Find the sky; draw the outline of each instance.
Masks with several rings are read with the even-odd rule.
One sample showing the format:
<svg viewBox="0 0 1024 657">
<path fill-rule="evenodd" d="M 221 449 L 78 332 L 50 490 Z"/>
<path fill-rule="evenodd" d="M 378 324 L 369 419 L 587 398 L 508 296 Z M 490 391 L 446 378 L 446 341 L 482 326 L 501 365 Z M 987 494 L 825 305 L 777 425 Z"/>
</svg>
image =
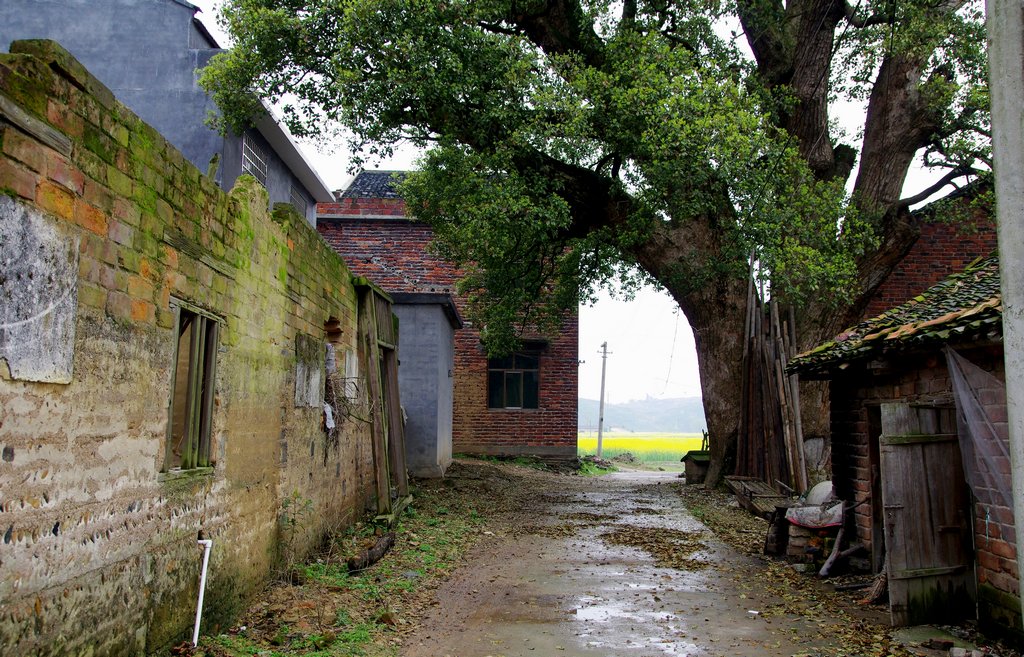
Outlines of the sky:
<svg viewBox="0 0 1024 657">
<path fill-rule="evenodd" d="M 617 300 L 603 292 L 594 306 L 581 306 L 579 318 L 579 394 L 580 398 L 599 399 L 601 380 L 601 343 L 608 342 L 605 394 L 606 403 L 620 403 L 636 399 L 693 397 L 701 394 L 692 329 L 667 293 L 648 288 L 639 292 L 632 301 Z M 313 144 L 300 142 L 299 146 L 331 190 L 345 188 L 352 177 L 348 172 L 349 158 L 343 146 L 321 153 Z M 190 0 L 204 11 L 198 16 L 224 47 L 230 42 L 216 24 L 215 11 L 221 0 Z M 920 169 L 915 162 L 904 189 L 906 196 L 928 187 L 938 176 Z M 417 153 L 409 149 L 400 149 L 393 158 L 378 163 L 375 168 L 405 170 L 414 168 Z M 864 110 L 862 106 L 848 104 L 839 109 L 839 123 L 855 125 L 863 120 Z"/>
</svg>

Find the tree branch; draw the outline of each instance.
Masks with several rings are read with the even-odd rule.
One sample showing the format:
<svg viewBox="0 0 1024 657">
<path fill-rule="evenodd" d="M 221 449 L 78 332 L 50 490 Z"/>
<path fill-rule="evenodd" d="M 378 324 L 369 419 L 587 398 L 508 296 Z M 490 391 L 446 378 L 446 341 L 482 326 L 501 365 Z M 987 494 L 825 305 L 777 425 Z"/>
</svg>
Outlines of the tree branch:
<svg viewBox="0 0 1024 657">
<path fill-rule="evenodd" d="M 845 2 L 844 5 L 844 16 L 848 23 L 854 27 L 863 28 L 871 26 L 891 23 L 895 19 L 895 15 L 893 11 L 877 13 L 864 17 L 858 17 L 856 8 Z"/>
<path fill-rule="evenodd" d="M 522 34 L 520 30 L 509 28 L 498 24 L 480 21 L 477 24 L 483 31 L 510 36 L 518 36 Z"/>
<path fill-rule="evenodd" d="M 635 27 L 637 11 L 637 4 L 636 0 L 625 0 L 623 3 L 621 23 L 621 32 L 627 32 L 632 31 Z"/>
<path fill-rule="evenodd" d="M 578 0 L 548 0 L 540 10 L 528 12 L 517 12 L 517 3 L 513 3 L 511 22 L 519 26 L 531 41 L 547 54 L 579 53 L 588 65 L 600 69 L 605 61 L 604 44 L 595 31 L 592 23 L 584 19 L 584 13 Z"/>
<path fill-rule="evenodd" d="M 770 85 L 783 83 L 788 76 L 792 66 L 792 51 L 785 43 L 783 28 L 785 21 L 785 8 L 781 0 L 737 0 L 737 13 L 759 69 Z"/>
<path fill-rule="evenodd" d="M 957 179 L 975 173 L 975 170 L 965 167 L 956 167 L 947 173 L 938 181 L 924 190 L 913 196 L 898 200 L 898 209 L 902 210 L 923 201 Z"/>
</svg>

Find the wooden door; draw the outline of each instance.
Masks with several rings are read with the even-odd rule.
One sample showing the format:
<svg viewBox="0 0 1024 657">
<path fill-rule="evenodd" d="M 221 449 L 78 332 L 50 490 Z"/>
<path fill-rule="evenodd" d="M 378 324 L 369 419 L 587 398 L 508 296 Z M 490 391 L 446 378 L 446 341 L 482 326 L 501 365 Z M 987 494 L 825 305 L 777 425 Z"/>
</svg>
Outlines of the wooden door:
<svg viewBox="0 0 1024 657">
<path fill-rule="evenodd" d="M 356 287 L 360 290 L 359 313 L 360 333 L 364 342 L 363 348 L 368 362 L 377 365 L 368 368 L 367 372 L 372 431 L 372 440 L 377 496 L 377 512 L 382 515 L 393 513 L 395 498 L 407 496 L 409 490 L 406 468 L 404 431 L 398 383 L 397 326 L 390 298 L 364 279 L 355 279 Z"/>
<path fill-rule="evenodd" d="M 906 404 L 882 404 L 881 412 L 880 460 L 891 618 L 893 625 L 900 626 L 958 620 L 975 616 L 975 587 L 971 544 L 969 500 L 952 408 L 917 407 Z"/>
</svg>

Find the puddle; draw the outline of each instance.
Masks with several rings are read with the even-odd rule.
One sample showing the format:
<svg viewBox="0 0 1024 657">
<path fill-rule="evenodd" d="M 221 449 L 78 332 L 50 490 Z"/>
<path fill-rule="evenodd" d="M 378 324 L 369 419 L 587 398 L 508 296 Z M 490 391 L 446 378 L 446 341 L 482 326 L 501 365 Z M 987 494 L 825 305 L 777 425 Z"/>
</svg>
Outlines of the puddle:
<svg viewBox="0 0 1024 657">
<path fill-rule="evenodd" d="M 609 600 L 599 597 L 584 596 L 579 598 L 576 612 L 573 616 L 576 622 L 585 626 L 578 634 L 588 647 L 615 649 L 619 650 L 643 647 L 657 650 L 666 655 L 683 655 L 698 654 L 699 646 L 683 638 L 687 635 L 686 626 L 678 615 L 666 612 L 656 612 L 637 609 L 630 604 Z M 611 632 L 615 639 L 605 639 L 593 635 L 602 633 L 598 629 L 607 629 L 607 626 L 615 626 Z M 623 632 L 627 625 L 631 628 L 636 627 L 644 628 L 645 633 Z M 653 637 L 650 631 L 653 627 L 658 630 Z"/>
</svg>

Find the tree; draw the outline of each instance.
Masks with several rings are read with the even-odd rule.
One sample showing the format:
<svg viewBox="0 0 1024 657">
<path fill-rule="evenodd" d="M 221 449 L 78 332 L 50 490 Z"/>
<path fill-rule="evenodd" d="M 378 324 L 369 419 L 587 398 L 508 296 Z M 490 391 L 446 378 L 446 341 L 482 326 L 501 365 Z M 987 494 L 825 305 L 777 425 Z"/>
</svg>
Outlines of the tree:
<svg viewBox="0 0 1024 657">
<path fill-rule="evenodd" d="M 913 244 L 917 231 L 906 208 L 918 199 L 901 197 L 904 180 L 915 155 L 947 171 L 930 192 L 983 171 L 988 163 L 984 30 L 979 0 L 701 0 L 686 2 L 663 0 L 230 0 L 221 16 L 237 45 L 205 69 L 202 82 L 215 94 L 227 128 L 238 129 L 260 110 L 259 97 L 282 103 L 288 126 L 299 135 L 323 134 L 329 125 L 346 127 L 353 151 L 370 156 L 388 152 L 403 139 L 428 149 L 419 172 L 403 188 L 414 213 L 434 226 L 441 250 L 470 271 L 466 281 L 492 350 L 507 348 L 519 327 L 592 297 L 596 287 L 614 280 L 652 280 L 672 293 L 694 330 L 713 455 L 712 480 L 727 467 L 736 442 L 747 279 L 751 270 L 770 282 L 773 295 L 802 305 L 800 339 L 806 347 L 854 320 L 872 293 Z M 842 130 L 828 111 L 844 98 L 864 101 L 868 109 L 859 134 Z"/>
</svg>

